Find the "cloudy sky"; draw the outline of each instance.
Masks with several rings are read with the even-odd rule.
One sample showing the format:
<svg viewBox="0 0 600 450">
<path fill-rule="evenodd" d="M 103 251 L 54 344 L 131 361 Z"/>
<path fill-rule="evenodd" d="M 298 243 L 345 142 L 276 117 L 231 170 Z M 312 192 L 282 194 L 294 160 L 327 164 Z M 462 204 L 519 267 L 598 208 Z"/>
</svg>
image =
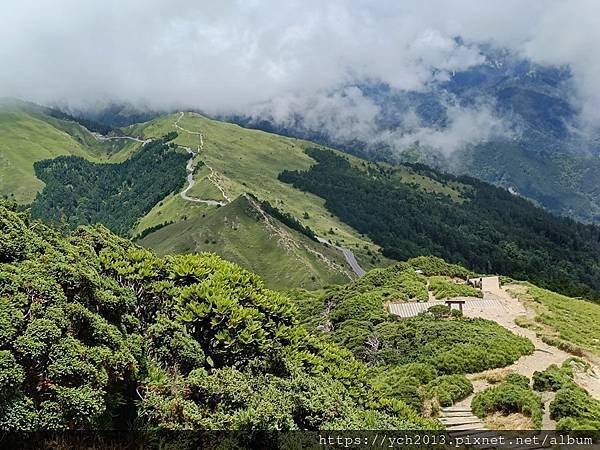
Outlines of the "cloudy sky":
<svg viewBox="0 0 600 450">
<path fill-rule="evenodd" d="M 597 55 L 600 44 L 600 3 L 596 0 L 422 0 L 384 1 L 362 0 L 240 1 L 162 0 L 3 0 L 0 18 L 0 96 L 14 96 L 44 103 L 66 102 L 74 107 L 96 107 L 110 101 L 124 101 L 151 108 L 198 108 L 213 114 L 257 112 L 267 104 L 271 115 L 285 119 L 296 108 L 307 108 L 306 98 L 327 112 L 344 106 L 365 118 L 376 115 L 373 105 L 353 91 L 337 99 L 321 95 L 360 80 L 382 81 L 397 89 L 421 90 L 432 79 L 482 62 L 482 56 L 475 45 L 484 42 L 509 49 L 542 64 L 570 64 L 574 75 L 577 104 L 586 120 L 600 122 L 600 59 Z M 369 128 L 369 120 L 363 120 L 356 127 Z M 463 37 L 465 45 L 457 45 L 455 36 Z"/>
</svg>

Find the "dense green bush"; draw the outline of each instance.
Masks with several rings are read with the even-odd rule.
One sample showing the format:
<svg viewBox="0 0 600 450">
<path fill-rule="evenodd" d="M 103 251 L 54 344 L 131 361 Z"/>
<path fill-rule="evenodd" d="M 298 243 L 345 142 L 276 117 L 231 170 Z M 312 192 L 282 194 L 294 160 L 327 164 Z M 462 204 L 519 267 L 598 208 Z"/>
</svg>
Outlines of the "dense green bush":
<svg viewBox="0 0 600 450">
<path fill-rule="evenodd" d="M 283 295 L 266 289 L 258 277 L 211 254 L 160 258 L 101 227 L 83 227 L 66 237 L 47 227 L 0 205 L 0 325 L 0 430 L 148 428 L 179 429 L 315 429 L 352 426 L 358 428 L 439 428 L 439 424 L 420 418 L 406 403 L 383 397 L 372 388 L 365 365 L 354 358 L 348 351 L 311 335 L 297 323 L 295 306 Z M 12 239 L 21 234 L 29 239 Z"/>
<path fill-rule="evenodd" d="M 383 300 L 396 301 L 428 301 L 427 284 L 427 279 L 423 275 L 416 273 L 415 268 L 407 263 L 398 263 L 385 268 L 373 269 L 347 286 L 345 290 L 355 293 L 375 292 L 379 294 Z"/>
<path fill-rule="evenodd" d="M 494 322 L 481 319 L 459 318 L 452 320 L 438 320 L 425 315 L 398 321 L 383 322 L 374 327 L 374 334 L 378 337 L 379 344 L 376 357 L 384 364 L 418 362 L 428 363 L 436 368 L 440 374 L 472 373 L 508 365 L 514 362 L 523 355 L 533 353 L 533 345 L 525 338 L 517 336 Z"/>
<path fill-rule="evenodd" d="M 425 311 L 419 314 L 426 317 L 428 316 L 437 319 L 447 318 L 451 316 L 451 308 L 446 305 L 435 305 L 430 307 Z"/>
<path fill-rule="evenodd" d="M 592 397 L 583 389 L 572 383 L 558 390 L 554 399 L 550 404 L 550 414 L 551 418 L 558 421 L 557 425 L 557 429 L 562 430 L 600 430 L 600 402 Z"/>
<path fill-rule="evenodd" d="M 418 411 L 422 408 L 426 395 L 426 390 L 422 387 L 437 377 L 437 371 L 431 365 L 420 363 L 410 363 L 405 365 L 395 366 L 389 366 L 377 367 L 374 371 L 373 385 L 386 396 L 401 400 Z"/>
<path fill-rule="evenodd" d="M 427 393 L 431 398 L 435 398 L 442 407 L 450 406 L 458 401 L 463 399 L 473 392 L 473 386 L 470 380 L 463 375 L 443 375 L 431 381 L 426 385 L 425 389 Z"/>
<path fill-rule="evenodd" d="M 459 278 L 466 280 L 476 275 L 471 271 L 460 265 L 447 263 L 444 259 L 432 256 L 419 256 L 414 258 L 409 259 L 407 263 L 427 276 L 441 276 Z"/>
<path fill-rule="evenodd" d="M 537 391 L 553 391 L 555 392 L 564 387 L 574 382 L 573 381 L 573 372 L 571 368 L 567 366 L 559 367 L 553 364 L 541 372 L 539 371 L 534 372 L 533 377 L 533 388 Z"/>
<path fill-rule="evenodd" d="M 498 385 L 487 389 L 476 394 L 471 403 L 471 407 L 474 414 L 482 418 L 495 412 L 499 412 L 503 414 L 520 413 L 526 416 L 530 417 L 535 427 L 540 428 L 542 420 L 543 405 L 540 398 L 534 391 L 529 388 L 529 380 L 522 376 L 518 376 L 509 379 Z"/>
<path fill-rule="evenodd" d="M 382 322 L 387 319 L 387 314 L 380 296 L 373 293 L 364 293 L 345 297 L 340 300 L 330 314 L 329 318 L 335 325 L 351 319 L 360 318 L 361 320 L 368 321 L 374 324 Z"/>
<path fill-rule="evenodd" d="M 421 386 L 418 379 L 410 376 L 404 376 L 397 378 L 383 376 L 377 378 L 374 382 L 374 386 L 387 397 L 395 398 L 402 401 L 417 411 L 421 410 L 425 397 L 425 393 Z"/>
<path fill-rule="evenodd" d="M 447 299 L 457 297 L 483 297 L 482 291 L 466 284 L 458 284 L 443 276 L 434 276 L 429 278 L 429 287 L 436 299 Z"/>
<path fill-rule="evenodd" d="M 504 380 L 504 382 L 522 387 L 523 388 L 528 389 L 530 386 L 530 379 L 523 375 L 516 373 L 509 373 Z"/>
</svg>

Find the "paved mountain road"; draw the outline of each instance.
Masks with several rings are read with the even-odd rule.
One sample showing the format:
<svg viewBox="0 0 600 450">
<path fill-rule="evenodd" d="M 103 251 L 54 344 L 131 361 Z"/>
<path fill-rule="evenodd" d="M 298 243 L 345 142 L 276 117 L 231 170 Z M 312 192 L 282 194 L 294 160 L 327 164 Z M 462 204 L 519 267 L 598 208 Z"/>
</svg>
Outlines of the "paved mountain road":
<svg viewBox="0 0 600 450">
<path fill-rule="evenodd" d="M 324 244 L 331 245 L 335 248 L 342 252 L 347 262 L 357 276 L 363 276 L 366 272 L 360 265 L 357 260 L 355 256 L 351 250 L 347 248 L 331 244 L 325 239 L 317 236 L 318 241 Z"/>
</svg>

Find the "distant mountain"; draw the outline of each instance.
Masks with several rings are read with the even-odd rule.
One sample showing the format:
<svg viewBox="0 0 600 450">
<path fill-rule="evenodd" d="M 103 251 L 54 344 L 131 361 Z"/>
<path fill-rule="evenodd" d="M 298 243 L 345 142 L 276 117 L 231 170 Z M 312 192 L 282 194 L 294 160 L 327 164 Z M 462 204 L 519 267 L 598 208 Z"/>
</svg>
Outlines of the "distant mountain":
<svg viewBox="0 0 600 450">
<path fill-rule="evenodd" d="M 596 180 L 600 171 L 600 137 L 579 126 L 576 106 L 572 102 L 572 75 L 568 67 L 551 67 L 538 65 L 505 51 L 484 46 L 480 49 L 486 61 L 463 71 L 441 76 L 421 91 L 398 91 L 386 84 L 373 82 L 358 82 L 354 87 L 380 110 L 375 123 L 378 131 L 367 137 L 339 138 L 335 132 L 319 126 L 307 125 L 301 114 L 286 120 L 284 125 L 268 117 L 235 116 L 231 119 L 242 125 L 309 139 L 375 160 L 421 162 L 455 174 L 469 174 L 482 180 L 508 188 L 557 214 L 567 215 L 582 221 L 600 223 L 600 188 Z M 441 148 L 435 148 L 419 139 L 424 131 L 442 135 L 450 129 L 456 110 L 478 112 L 482 105 L 502 124 L 503 130 L 468 142 L 453 150 L 441 139 L 438 143 Z M 470 139 L 459 129 L 454 131 L 458 138 Z"/>
</svg>

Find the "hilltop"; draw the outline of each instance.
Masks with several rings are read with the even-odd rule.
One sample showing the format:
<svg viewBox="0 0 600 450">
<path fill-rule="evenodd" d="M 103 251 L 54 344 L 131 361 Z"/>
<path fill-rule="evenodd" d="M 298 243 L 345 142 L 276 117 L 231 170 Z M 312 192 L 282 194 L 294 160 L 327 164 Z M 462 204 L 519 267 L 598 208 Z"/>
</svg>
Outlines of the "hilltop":
<svg viewBox="0 0 600 450">
<path fill-rule="evenodd" d="M 79 156 L 92 161 L 122 161 L 135 149 L 139 147 L 139 143 L 131 140 L 115 139 L 100 139 L 78 122 L 58 111 L 33 104 L 4 98 L 0 103 L 0 195 L 10 197 L 19 202 L 30 203 L 43 188 L 44 184 L 35 176 L 33 163 L 63 155 Z"/>
<path fill-rule="evenodd" d="M 162 227 L 137 241 L 140 245 L 155 250 L 159 255 L 205 252 L 213 252 L 230 261 L 235 261 L 255 273 L 260 273 L 267 285 L 282 288 L 302 287 L 306 289 L 315 289 L 322 286 L 347 282 L 354 277 L 341 252 L 329 246 L 323 245 L 284 224 L 264 210 L 257 201 L 244 194 L 225 206 L 217 208 L 207 208 L 205 213 Z"/>
</svg>

